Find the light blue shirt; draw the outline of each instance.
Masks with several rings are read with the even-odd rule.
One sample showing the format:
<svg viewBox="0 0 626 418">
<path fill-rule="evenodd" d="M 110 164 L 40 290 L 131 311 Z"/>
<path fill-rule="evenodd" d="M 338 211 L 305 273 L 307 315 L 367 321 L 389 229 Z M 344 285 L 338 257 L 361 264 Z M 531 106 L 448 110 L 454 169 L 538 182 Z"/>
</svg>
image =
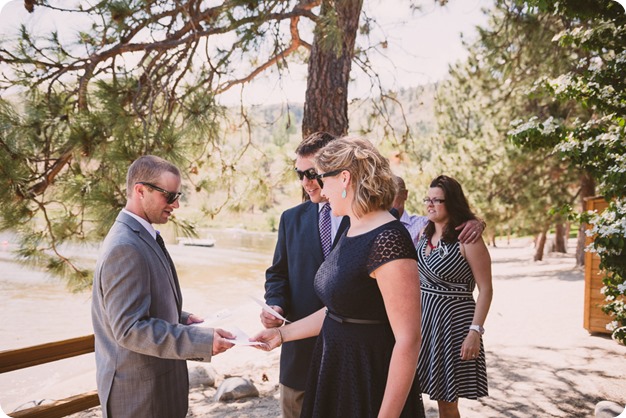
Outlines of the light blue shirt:
<svg viewBox="0 0 626 418">
<path fill-rule="evenodd" d="M 408 231 L 416 248 L 418 244 L 418 236 L 422 229 L 426 226 L 428 222 L 428 218 L 424 216 L 410 215 L 405 209 L 402 215 L 399 220 L 405 227 Z"/>
</svg>

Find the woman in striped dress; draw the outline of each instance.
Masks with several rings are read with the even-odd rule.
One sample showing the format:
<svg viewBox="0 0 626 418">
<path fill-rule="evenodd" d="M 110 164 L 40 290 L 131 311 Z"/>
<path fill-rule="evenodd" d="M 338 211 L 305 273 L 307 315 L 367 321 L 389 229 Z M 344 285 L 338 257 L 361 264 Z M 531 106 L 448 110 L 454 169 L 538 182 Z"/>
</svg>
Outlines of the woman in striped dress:
<svg viewBox="0 0 626 418">
<path fill-rule="evenodd" d="M 471 211 L 460 184 L 452 178 L 440 175 L 431 182 L 428 197 L 424 199 L 427 209 L 428 223 L 420 235 L 418 246 L 418 260 L 421 288 L 422 318 L 421 323 L 422 337 L 417 374 L 422 391 L 438 402 L 439 417 L 459 417 L 458 398 L 476 399 L 488 395 L 485 356 L 482 340 L 483 327 L 490 305 L 492 297 L 491 259 L 482 237 L 473 243 L 460 244 L 455 227 L 476 217 Z M 476 303 L 472 295 L 476 285 L 479 291 Z"/>
</svg>

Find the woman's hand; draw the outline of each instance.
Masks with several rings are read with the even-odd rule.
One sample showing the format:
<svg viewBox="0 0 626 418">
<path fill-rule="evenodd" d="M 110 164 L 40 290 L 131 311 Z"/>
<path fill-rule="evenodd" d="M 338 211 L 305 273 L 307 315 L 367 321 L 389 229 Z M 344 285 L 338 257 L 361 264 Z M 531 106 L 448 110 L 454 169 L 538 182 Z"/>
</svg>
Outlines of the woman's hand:
<svg viewBox="0 0 626 418">
<path fill-rule="evenodd" d="M 249 339 L 251 341 L 264 343 L 254 347 L 266 351 L 270 351 L 278 347 L 283 344 L 283 339 L 282 334 L 280 328 L 276 327 L 274 328 L 270 328 L 263 330 L 254 336 Z"/>
<path fill-rule="evenodd" d="M 300 339 L 312 337 L 318 335 L 325 317 L 326 308 L 322 308 L 314 313 L 297 321 L 281 327 L 267 328 L 257 334 L 248 340 L 263 343 L 255 347 L 265 351 L 269 351 L 280 346 L 283 342 L 300 340 Z"/>
<path fill-rule="evenodd" d="M 480 346 L 481 338 L 480 334 L 470 329 L 462 345 L 460 354 L 462 360 L 476 360 L 480 353 Z"/>
</svg>

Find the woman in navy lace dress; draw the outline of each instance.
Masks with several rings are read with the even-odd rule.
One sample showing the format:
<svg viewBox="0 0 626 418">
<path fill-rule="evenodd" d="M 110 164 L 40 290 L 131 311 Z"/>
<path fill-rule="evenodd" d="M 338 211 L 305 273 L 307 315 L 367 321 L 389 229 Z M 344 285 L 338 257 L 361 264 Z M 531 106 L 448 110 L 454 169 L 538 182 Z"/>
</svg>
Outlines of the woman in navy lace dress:
<svg viewBox="0 0 626 418">
<path fill-rule="evenodd" d="M 316 158 L 316 167 L 323 196 L 328 198 L 334 215 L 348 215 L 351 225 L 321 266 L 315 278 L 315 290 L 326 307 L 306 318 L 283 327 L 264 330 L 253 339 L 267 343 L 266 349 L 275 348 L 283 342 L 319 335 L 306 387 L 302 417 L 424 417 L 424 411 L 418 381 L 414 379 L 417 366 L 420 341 L 420 292 L 415 248 L 405 227 L 388 212 L 395 195 L 395 184 L 388 162 L 369 141 L 357 138 L 340 138 L 327 145 Z"/>
</svg>

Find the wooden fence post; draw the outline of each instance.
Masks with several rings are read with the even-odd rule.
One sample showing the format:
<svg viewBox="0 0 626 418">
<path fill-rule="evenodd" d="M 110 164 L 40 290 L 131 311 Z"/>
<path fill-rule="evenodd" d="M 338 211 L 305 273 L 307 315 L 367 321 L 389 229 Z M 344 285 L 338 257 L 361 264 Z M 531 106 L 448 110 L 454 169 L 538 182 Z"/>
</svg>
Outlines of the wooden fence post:
<svg viewBox="0 0 626 418">
<path fill-rule="evenodd" d="M 609 316 L 603 312 L 599 306 L 604 303 L 604 295 L 600 294 L 600 290 L 604 285 L 602 280 L 604 276 L 603 272 L 599 269 L 600 257 L 595 253 L 585 252 L 585 281 L 584 304 L 584 328 L 591 333 L 603 333 L 610 334 L 611 332 L 606 329 L 606 326 L 611 320 Z M 586 200 L 586 211 L 596 211 L 600 213 L 609 205 L 602 197 L 591 197 Z M 593 237 L 586 237 L 586 245 L 588 245 L 593 241 Z M 591 227 L 587 225 L 587 230 Z"/>
</svg>

